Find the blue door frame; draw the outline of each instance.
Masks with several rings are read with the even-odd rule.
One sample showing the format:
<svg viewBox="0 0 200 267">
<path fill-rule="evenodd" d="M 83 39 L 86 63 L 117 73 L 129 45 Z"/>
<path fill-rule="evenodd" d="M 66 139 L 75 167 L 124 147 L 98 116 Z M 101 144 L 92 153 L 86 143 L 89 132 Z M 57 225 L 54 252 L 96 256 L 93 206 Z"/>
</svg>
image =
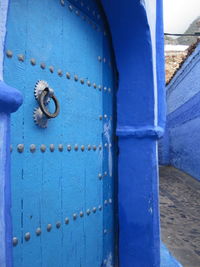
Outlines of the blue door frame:
<svg viewBox="0 0 200 267">
<path fill-rule="evenodd" d="M 119 149 L 118 168 L 119 180 L 118 184 L 119 192 L 118 200 L 119 210 L 119 258 L 121 267 L 147 267 L 160 266 L 160 232 L 159 217 L 158 166 L 157 141 L 163 134 L 165 122 L 164 55 L 164 42 L 162 16 L 162 1 L 126 1 L 126 5 L 122 0 L 117 1 L 114 7 L 111 5 L 111 1 L 103 0 L 102 2 L 109 21 L 114 47 L 117 66 L 119 73 L 119 85 L 117 99 L 117 134 L 119 138 Z"/>
<path fill-rule="evenodd" d="M 144 266 L 160 266 L 159 231 L 158 192 L 157 151 L 156 146 L 157 140 L 162 134 L 165 122 L 164 76 L 163 30 L 162 23 L 162 1 L 132 1 L 127 1 L 126 6 L 122 0 L 116 1 L 114 7 L 112 1 L 107 1 L 101 0 L 110 25 L 117 66 L 119 73 L 119 92 L 117 100 L 118 110 L 118 118 L 119 152 L 119 189 L 120 190 L 118 201 L 120 209 L 119 218 L 119 229 L 120 235 L 119 242 L 120 246 L 119 253 L 121 267 L 138 266 L 142 261 Z M 2 263 L 9 262 L 11 250 L 8 249 L 6 255 L 2 255 Z M 1 180 L 9 179 L 9 175 L 8 169 L 4 169 L 3 173 L 1 173 Z M 5 30 L 3 28 L 1 39 L 3 44 Z M 5 108 L 1 111 L 9 114 L 10 110 Z M 130 60 L 124 60 L 123 55 L 128 55 Z M 7 106 L 11 106 L 13 100 L 6 102 Z M 2 7 L 6 16 L 6 5 Z M 1 202 L 2 210 L 5 206 L 5 202 Z M 154 32 L 154 40 L 152 37 L 151 32 Z M 0 53 L 4 50 L 1 46 Z M 122 248 L 126 241 L 125 249 Z M 154 16 L 154 22 L 150 19 Z M 4 101 L 4 97 L 1 97 L 1 101 Z M 136 204 L 140 203 L 139 209 Z M 147 8 L 151 2 L 151 7 Z M 9 162 L 9 157 L 7 154 L 7 159 Z M 131 163 L 134 158 L 134 164 Z M 153 59 L 156 61 L 152 64 Z M 134 190 L 138 187 L 138 191 Z M 2 230 L 5 230 L 2 225 Z M 154 47 L 154 54 L 152 47 Z M 2 62 L 2 56 L 0 62 Z"/>
</svg>

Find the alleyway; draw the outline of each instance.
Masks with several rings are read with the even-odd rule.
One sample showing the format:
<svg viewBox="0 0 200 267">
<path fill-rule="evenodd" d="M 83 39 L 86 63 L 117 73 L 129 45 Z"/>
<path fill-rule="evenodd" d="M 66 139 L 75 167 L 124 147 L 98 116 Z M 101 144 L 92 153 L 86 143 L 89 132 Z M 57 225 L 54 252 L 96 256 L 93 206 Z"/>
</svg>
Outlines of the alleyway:
<svg viewBox="0 0 200 267">
<path fill-rule="evenodd" d="M 200 182 L 180 171 L 172 167 L 160 167 L 160 202 L 161 224 L 162 240 L 175 257 L 179 260 L 184 267 L 200 267 Z"/>
</svg>

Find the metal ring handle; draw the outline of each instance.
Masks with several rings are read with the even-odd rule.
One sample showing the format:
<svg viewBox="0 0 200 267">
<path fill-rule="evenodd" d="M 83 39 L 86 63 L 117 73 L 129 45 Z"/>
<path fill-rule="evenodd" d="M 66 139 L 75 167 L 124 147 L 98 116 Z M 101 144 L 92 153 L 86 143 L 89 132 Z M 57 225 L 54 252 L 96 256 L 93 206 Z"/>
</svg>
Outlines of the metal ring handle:
<svg viewBox="0 0 200 267">
<path fill-rule="evenodd" d="M 60 109 L 59 103 L 57 99 L 54 95 L 50 96 L 50 98 L 52 98 L 55 104 L 55 111 L 54 113 L 50 113 L 46 108 L 45 105 L 45 101 L 44 101 L 46 96 L 48 93 L 49 89 L 47 88 L 45 89 L 44 89 L 42 93 L 41 93 L 39 97 L 39 102 L 38 100 L 40 108 L 44 114 L 45 114 L 47 118 L 54 118 L 58 116 Z"/>
</svg>

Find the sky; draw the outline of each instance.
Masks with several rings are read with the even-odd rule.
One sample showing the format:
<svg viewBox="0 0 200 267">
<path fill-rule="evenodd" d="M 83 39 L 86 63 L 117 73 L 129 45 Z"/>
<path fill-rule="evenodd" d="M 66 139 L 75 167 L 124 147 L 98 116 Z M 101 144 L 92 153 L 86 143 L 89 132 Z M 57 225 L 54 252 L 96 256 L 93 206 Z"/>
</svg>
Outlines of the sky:
<svg viewBox="0 0 200 267">
<path fill-rule="evenodd" d="M 164 24 L 165 32 L 172 33 L 184 33 L 185 31 L 192 22 L 199 16 L 200 16 L 200 0 L 163 0 L 164 12 Z"/>
</svg>

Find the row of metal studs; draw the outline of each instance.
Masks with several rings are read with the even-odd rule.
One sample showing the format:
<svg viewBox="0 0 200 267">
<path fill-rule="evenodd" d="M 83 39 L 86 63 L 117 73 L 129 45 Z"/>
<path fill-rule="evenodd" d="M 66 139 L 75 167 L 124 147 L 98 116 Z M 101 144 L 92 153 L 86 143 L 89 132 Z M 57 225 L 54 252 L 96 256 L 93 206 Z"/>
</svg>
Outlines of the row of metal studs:
<svg viewBox="0 0 200 267">
<path fill-rule="evenodd" d="M 97 58 L 99 62 L 101 62 L 105 63 L 109 62 L 109 66 L 111 67 L 112 65 L 111 61 L 108 60 L 104 57 L 98 56 L 98 58 Z M 87 18 L 88 23 L 93 26 L 94 29 L 97 29 L 97 27 L 95 23 L 94 23 L 88 19 Z M 74 9 L 72 5 L 69 5 L 69 10 L 72 11 L 74 10 L 72 9 Z M 79 11 L 77 10 L 76 9 L 75 13 L 78 17 L 79 15 Z M 81 17 L 84 19 L 82 20 L 86 20 L 86 17 L 85 16 Z M 104 32 L 104 35 L 106 35 L 106 32 Z"/>
<path fill-rule="evenodd" d="M 83 20 L 84 21 L 88 22 L 89 26 L 90 24 L 94 30 L 98 30 L 99 32 L 103 32 L 104 36 L 107 36 L 107 32 L 103 29 L 102 29 L 100 25 L 97 25 L 97 23 L 93 22 L 94 21 L 87 16 L 81 11 L 73 5 L 71 4 L 69 4 L 68 7 L 71 12 L 74 11 L 76 15 L 81 17 Z M 95 10 L 92 11 L 93 15 L 96 14 Z M 88 5 L 88 7 L 88 12 L 90 9 Z M 97 17 L 98 15 L 100 16 L 98 13 Z M 82 12 L 82 17 L 81 15 Z M 100 17 L 98 18 L 100 19 Z"/>
<path fill-rule="evenodd" d="M 100 14 L 96 14 L 95 10 L 94 9 L 91 13 L 91 15 L 93 15 L 96 19 L 96 16 L 99 21 L 101 17 L 101 15 Z M 79 3 L 81 7 L 84 7 L 85 3 L 83 1 L 79 1 L 81 3 Z M 65 1 L 63 0 L 61 0 L 61 5 L 64 6 L 65 5 Z M 87 5 L 87 10 L 90 11 L 91 9 L 89 5 Z M 75 2 L 79 2 L 77 1 L 79 0 L 75 0 Z"/>
<path fill-rule="evenodd" d="M 110 68 L 112 64 L 111 61 L 108 60 L 104 57 L 98 56 L 98 60 L 99 62 L 103 62 L 104 63 L 109 62 L 109 63 Z M 93 26 L 94 29 L 98 29 L 97 28 L 96 24 L 91 21 L 88 19 L 87 18 L 88 23 Z M 73 7 L 74 6 L 70 5 L 69 6 L 70 11 L 73 11 Z M 77 10 L 76 9 L 75 13 L 78 17 L 79 15 L 79 11 Z M 85 16 L 81 17 L 85 20 L 86 20 L 86 17 Z M 106 37 L 106 33 L 104 30 L 104 34 Z"/>
<path fill-rule="evenodd" d="M 102 145 L 100 144 L 99 146 L 93 145 L 94 146 L 88 145 L 87 148 L 83 145 L 82 144 L 80 148 L 82 152 L 86 150 L 86 148 L 89 152 L 91 150 L 96 151 L 97 149 L 101 150 L 102 149 Z M 23 153 L 24 151 L 24 144 L 18 144 L 17 146 L 17 150 L 19 153 Z M 36 150 L 36 146 L 35 144 L 31 144 L 30 146 L 30 150 L 33 154 Z M 46 150 L 47 146 L 43 144 L 40 147 L 40 151 L 44 153 Z M 50 152 L 54 152 L 55 150 L 55 146 L 54 144 L 50 144 L 49 147 Z M 64 145 L 60 144 L 58 146 L 58 150 L 61 152 L 63 152 L 64 148 Z M 104 146 L 105 148 L 112 147 L 112 144 L 105 143 Z M 72 146 L 71 145 L 67 145 L 67 151 L 71 152 L 70 151 L 72 150 Z M 74 145 L 74 150 L 77 151 L 79 150 L 79 148 L 77 144 Z M 12 144 L 10 147 L 10 150 L 12 153 L 13 149 Z"/>
<path fill-rule="evenodd" d="M 111 91 L 111 88 L 106 86 L 98 85 L 95 83 L 93 83 L 93 87 L 96 89 L 98 88 L 100 92 L 104 90 L 106 92 L 107 90 L 110 94 Z M 12 58 L 13 56 L 13 52 L 11 50 L 7 50 L 6 52 L 6 56 L 9 58 Z M 24 62 L 25 60 L 25 58 L 23 54 L 20 54 L 17 56 L 19 61 Z M 34 66 L 36 65 L 36 60 L 33 58 L 31 58 L 30 61 L 31 65 Z M 58 72 L 58 76 L 62 77 L 63 75 L 63 71 L 60 69 L 58 69 L 57 74 Z M 41 69 L 45 69 L 46 68 L 46 64 L 44 62 L 40 64 Z M 53 66 L 49 66 L 49 70 L 52 74 L 54 72 L 54 68 Z M 66 72 L 66 77 L 67 79 L 71 79 L 71 74 L 68 72 Z M 78 75 L 75 74 L 74 77 L 74 81 L 77 82 L 78 82 L 79 78 Z M 85 81 L 82 77 L 79 82 L 83 85 L 85 82 Z M 88 79 L 87 82 L 88 87 L 91 87 L 92 85 L 92 84 Z"/>
<path fill-rule="evenodd" d="M 109 117 L 107 114 L 103 114 L 105 115 L 100 115 L 99 118 L 100 121 L 104 119 L 107 120 L 109 119 L 112 120 L 112 116 Z M 35 122 L 37 121 L 35 119 L 34 116 L 33 117 Z M 36 108 L 35 110 L 37 110 Z"/>
<path fill-rule="evenodd" d="M 98 28 L 97 25 L 90 20 L 89 19 L 88 17 L 87 20 L 84 14 L 82 17 L 85 22 L 86 20 L 89 24 L 90 25 L 95 29 L 98 29 Z M 98 56 L 98 61 L 101 62 L 105 62 L 103 63 L 109 62 L 109 66 L 111 67 L 112 63 L 111 65 L 111 61 L 109 61 L 104 57 Z M 72 12 L 74 8 L 72 5 L 69 5 L 69 10 Z M 78 16 L 80 15 L 79 12 L 80 14 L 79 10 L 75 10 L 75 14 Z M 104 34 L 106 37 L 106 33 L 104 30 Z M 100 31 L 102 29 L 100 28 L 99 28 Z"/>
<path fill-rule="evenodd" d="M 104 56 L 104 58 L 100 56 L 98 56 L 98 61 L 101 62 L 106 63 L 107 61 L 107 60 Z M 111 61 L 109 61 L 109 65 L 111 68 L 112 64 Z"/>
<path fill-rule="evenodd" d="M 99 180 L 101 180 L 108 175 L 107 171 L 105 171 L 104 174 L 100 173 L 98 175 Z M 111 176 L 110 175 L 110 177 L 111 177 Z"/>
<path fill-rule="evenodd" d="M 108 119 L 108 115 L 106 114 L 102 115 L 100 115 L 99 118 L 101 121 L 104 117 L 104 119 Z M 110 116 L 110 120 L 112 120 L 112 116 Z"/>
<path fill-rule="evenodd" d="M 92 211 L 89 209 L 87 209 L 86 213 L 88 216 L 92 213 L 90 212 L 96 213 L 97 210 L 102 211 L 103 208 L 100 204 L 98 207 L 98 210 L 95 206 L 92 210 Z M 24 236 L 25 241 L 29 241 L 31 237 L 31 236 L 30 232 L 27 232 Z M 40 236 L 42 232 L 42 231 L 40 227 L 38 227 L 35 232 L 37 236 Z M 13 237 L 13 246 L 17 246 L 18 242 L 18 238 L 17 237 Z M 112 204 L 112 200 L 111 198 L 109 199 L 104 201 L 104 205 Z M 50 232 L 52 228 L 52 224 L 47 224 L 46 230 L 48 231 L 46 232 Z M 58 230 L 61 226 L 61 222 L 59 221 L 57 222 L 56 223 L 56 227 Z M 76 220 L 78 217 L 77 213 L 72 214 L 73 220 Z M 84 213 L 82 210 L 79 214 L 79 215 L 82 219 L 84 217 Z M 69 219 L 67 216 L 65 219 L 65 224 L 69 225 Z M 104 228 L 104 234 L 108 233 L 107 232 L 106 228 L 105 230 Z"/>
</svg>

